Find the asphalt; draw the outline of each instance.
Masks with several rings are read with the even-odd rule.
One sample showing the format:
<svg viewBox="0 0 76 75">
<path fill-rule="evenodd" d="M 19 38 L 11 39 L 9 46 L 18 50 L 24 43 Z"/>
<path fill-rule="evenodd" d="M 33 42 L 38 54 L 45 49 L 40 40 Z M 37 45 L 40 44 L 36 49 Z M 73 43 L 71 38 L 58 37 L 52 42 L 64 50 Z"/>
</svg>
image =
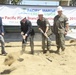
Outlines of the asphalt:
<svg viewBox="0 0 76 75">
<path fill-rule="evenodd" d="M 18 42 L 22 40 L 22 37 L 20 33 L 5 33 L 4 38 L 6 43 L 7 42 Z M 35 33 L 34 40 L 35 41 L 41 41 L 42 40 L 41 35 L 40 33 Z M 76 33 L 69 33 L 65 38 L 65 40 L 73 39 L 72 35 L 73 36 L 76 36 Z M 51 40 L 54 41 L 55 41 L 55 35 L 53 33 L 51 36 Z"/>
</svg>

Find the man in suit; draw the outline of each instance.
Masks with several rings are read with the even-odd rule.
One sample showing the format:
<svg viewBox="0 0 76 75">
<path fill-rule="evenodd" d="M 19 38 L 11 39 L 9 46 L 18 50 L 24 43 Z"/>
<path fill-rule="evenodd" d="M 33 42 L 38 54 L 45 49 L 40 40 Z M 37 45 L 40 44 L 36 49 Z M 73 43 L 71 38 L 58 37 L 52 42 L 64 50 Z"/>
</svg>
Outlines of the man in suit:
<svg viewBox="0 0 76 75">
<path fill-rule="evenodd" d="M 1 47 L 1 51 L 2 55 L 6 55 L 7 54 L 5 50 L 5 42 L 3 37 L 4 35 L 4 29 L 2 23 L 2 18 L 0 16 L 0 37 Z"/>
<path fill-rule="evenodd" d="M 34 31 L 32 27 L 31 21 L 28 20 L 26 14 L 23 19 L 20 21 L 21 26 L 21 30 L 22 40 L 23 38 L 22 43 L 22 53 L 26 52 L 25 51 L 26 43 L 27 43 L 28 35 L 30 38 L 30 42 L 31 50 L 31 54 L 34 54 L 34 41 L 33 43 L 34 35 Z"/>
</svg>

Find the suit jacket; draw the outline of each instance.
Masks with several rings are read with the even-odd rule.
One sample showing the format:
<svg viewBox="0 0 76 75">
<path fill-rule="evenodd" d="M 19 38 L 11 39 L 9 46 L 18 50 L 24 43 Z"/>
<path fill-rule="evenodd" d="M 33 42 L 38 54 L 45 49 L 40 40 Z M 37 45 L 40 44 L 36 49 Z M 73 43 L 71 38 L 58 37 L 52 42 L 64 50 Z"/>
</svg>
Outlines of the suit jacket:
<svg viewBox="0 0 76 75">
<path fill-rule="evenodd" d="M 4 34 L 4 28 L 2 24 L 2 18 L 0 16 L 0 36 L 3 32 Z"/>
<path fill-rule="evenodd" d="M 25 34 L 30 35 L 28 34 L 34 35 L 34 31 L 32 27 L 32 25 L 30 21 L 26 19 L 26 21 L 24 23 L 22 20 L 20 21 L 21 27 L 21 31 L 24 32 L 24 36 Z"/>
</svg>

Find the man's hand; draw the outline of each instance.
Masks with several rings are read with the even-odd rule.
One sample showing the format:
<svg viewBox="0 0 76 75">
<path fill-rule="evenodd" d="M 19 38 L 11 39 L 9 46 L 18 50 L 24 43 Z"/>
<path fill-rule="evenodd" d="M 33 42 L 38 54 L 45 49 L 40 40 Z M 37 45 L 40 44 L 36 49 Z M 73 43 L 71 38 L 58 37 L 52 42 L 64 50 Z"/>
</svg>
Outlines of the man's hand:
<svg viewBox="0 0 76 75">
<path fill-rule="evenodd" d="M 48 36 L 46 32 L 44 33 L 45 37 L 49 38 L 48 37 Z"/>
<path fill-rule="evenodd" d="M 24 40 L 25 38 L 26 40 L 27 35 L 28 34 L 22 35 Z"/>
<path fill-rule="evenodd" d="M 26 33 L 25 36 L 25 40 L 27 36 L 27 35 Z"/>
<path fill-rule="evenodd" d="M 66 35 L 67 35 L 67 32 L 63 33 Z"/>
<path fill-rule="evenodd" d="M 22 35 L 25 33 L 21 32 L 21 36 Z"/>
<path fill-rule="evenodd" d="M 23 36 L 23 40 L 24 39 L 27 37 L 25 35 L 21 35 Z"/>
<path fill-rule="evenodd" d="M 4 33 L 2 33 L 2 36 L 4 36 Z"/>
<path fill-rule="evenodd" d="M 27 34 L 24 35 L 27 36 Z"/>
</svg>

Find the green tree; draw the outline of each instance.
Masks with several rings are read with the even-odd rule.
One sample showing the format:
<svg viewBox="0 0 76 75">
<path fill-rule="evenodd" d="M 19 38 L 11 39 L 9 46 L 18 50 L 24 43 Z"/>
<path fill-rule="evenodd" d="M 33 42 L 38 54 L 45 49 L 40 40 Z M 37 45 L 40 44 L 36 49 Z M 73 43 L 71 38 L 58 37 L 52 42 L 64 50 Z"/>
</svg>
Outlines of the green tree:
<svg viewBox="0 0 76 75">
<path fill-rule="evenodd" d="M 6 0 L 0 0 L 0 4 L 5 4 Z"/>
<path fill-rule="evenodd" d="M 76 0 L 71 0 L 70 6 L 76 6 Z"/>
<path fill-rule="evenodd" d="M 16 5 L 23 0 L 12 0 L 12 2 L 11 3 L 15 5 Z"/>
</svg>

